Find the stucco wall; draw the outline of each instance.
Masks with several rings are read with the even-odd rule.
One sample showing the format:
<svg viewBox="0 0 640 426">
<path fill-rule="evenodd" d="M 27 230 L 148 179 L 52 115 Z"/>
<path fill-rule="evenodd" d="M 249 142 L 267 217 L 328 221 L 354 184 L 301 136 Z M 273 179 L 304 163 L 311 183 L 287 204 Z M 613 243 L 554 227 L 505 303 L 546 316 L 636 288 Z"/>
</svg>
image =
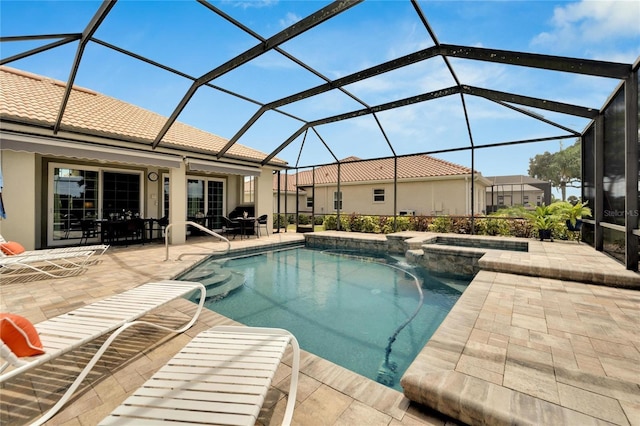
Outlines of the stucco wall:
<svg viewBox="0 0 640 426">
<path fill-rule="evenodd" d="M 5 239 L 19 242 L 28 250 L 36 249 L 37 225 L 41 221 L 36 221 L 37 203 L 35 192 L 36 184 L 36 180 L 41 174 L 36 168 L 35 154 L 22 152 L 8 151 L 2 151 L 1 163 L 4 183 L 2 191 L 2 196 L 7 215 L 6 219 L 0 220 L 0 232 Z"/>
<path fill-rule="evenodd" d="M 396 213 L 402 210 L 413 210 L 418 215 L 446 214 L 455 215 L 471 214 L 471 182 L 463 178 L 397 182 L 397 204 Z M 341 211 L 345 213 L 357 213 L 379 215 L 394 215 L 394 185 L 390 182 L 373 183 L 342 184 L 341 188 L 343 204 Z M 315 191 L 315 212 L 319 214 L 330 214 L 335 212 L 333 204 L 334 193 L 338 186 L 316 186 Z M 476 182 L 475 212 L 480 214 L 485 208 L 485 186 Z M 385 189 L 385 202 L 373 202 L 373 189 Z"/>
</svg>

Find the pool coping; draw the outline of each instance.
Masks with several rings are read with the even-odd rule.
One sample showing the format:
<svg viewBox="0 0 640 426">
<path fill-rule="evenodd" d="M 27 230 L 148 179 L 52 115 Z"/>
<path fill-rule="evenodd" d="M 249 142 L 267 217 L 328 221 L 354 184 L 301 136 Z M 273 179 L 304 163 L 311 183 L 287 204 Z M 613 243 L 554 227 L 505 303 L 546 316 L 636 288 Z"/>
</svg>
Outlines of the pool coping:
<svg viewBox="0 0 640 426">
<path fill-rule="evenodd" d="M 638 365 L 640 342 L 634 332 L 640 324 L 640 318 L 629 313 L 640 311 L 640 275 L 626 269 L 616 261 L 586 245 L 574 242 L 543 242 L 529 240 L 529 252 L 461 247 L 451 247 L 450 250 L 468 253 L 483 251 L 480 261 L 481 269 L 448 315 L 401 379 L 405 395 L 410 399 L 468 424 L 510 425 L 515 424 L 635 424 L 631 419 L 640 418 L 640 369 Z M 581 312 L 565 319 L 563 310 L 556 309 L 557 299 L 574 307 L 594 309 L 624 318 L 630 325 L 612 321 L 603 326 L 607 331 L 589 329 L 589 313 Z M 601 351 L 615 352 L 614 346 L 624 347 L 616 356 L 630 371 L 623 378 L 595 370 L 585 359 L 606 364 L 612 356 Z M 425 250 L 425 243 L 433 234 L 411 232 L 387 235 L 402 241 L 408 251 Z M 333 233 L 332 237 L 357 240 L 357 234 Z M 530 352 L 548 361 L 526 359 Z M 514 300 L 513 294 L 527 294 L 523 300 Z M 447 246 L 439 246 L 434 250 L 447 250 Z M 582 351 L 591 351 L 588 358 Z M 539 329 L 541 321 L 547 328 Z M 519 351 L 528 354 L 520 357 Z"/>
</svg>

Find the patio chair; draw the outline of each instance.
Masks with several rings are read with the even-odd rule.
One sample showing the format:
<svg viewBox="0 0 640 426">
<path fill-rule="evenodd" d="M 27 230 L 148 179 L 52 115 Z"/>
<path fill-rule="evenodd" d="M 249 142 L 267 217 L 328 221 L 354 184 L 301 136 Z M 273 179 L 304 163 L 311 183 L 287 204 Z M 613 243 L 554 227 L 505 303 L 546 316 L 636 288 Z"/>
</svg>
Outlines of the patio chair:
<svg viewBox="0 0 640 426">
<path fill-rule="evenodd" d="M 95 257 L 100 257 L 110 246 L 106 244 L 101 244 L 80 246 L 64 247 L 47 249 L 31 250 L 27 250 L 14 253 L 11 253 L 12 249 L 11 246 L 7 246 L 8 241 L 4 239 L 2 235 L 0 235 L 0 258 L 4 257 L 8 255 L 5 250 L 9 252 L 9 255 L 20 255 L 24 256 L 33 255 L 37 255 L 47 253 L 67 253 L 81 251 L 95 251 L 95 256 L 93 260 L 96 260 Z"/>
<path fill-rule="evenodd" d="M 0 354 L 5 362 L 0 368 L 0 384 L 8 380 L 82 346 L 106 334 L 113 332 L 100 348 L 60 399 L 52 408 L 33 424 L 41 424 L 51 418 L 68 400 L 118 335 L 130 327 L 141 324 L 155 327 L 168 332 L 181 333 L 190 328 L 196 321 L 203 307 L 206 295 L 206 289 L 201 283 L 195 282 L 166 280 L 159 282 L 147 283 L 135 288 L 36 324 L 32 326 L 39 337 L 43 354 L 29 357 L 18 357 L 8 345 L 0 340 Z M 165 304 L 181 297 L 188 297 L 200 291 L 199 305 L 190 321 L 179 329 L 171 329 L 161 325 L 139 320 L 140 317 Z M 10 366 L 15 367 L 4 372 Z"/>
<path fill-rule="evenodd" d="M 55 278 L 66 276 L 81 272 L 87 267 L 91 258 L 95 252 L 90 250 L 82 251 L 56 252 L 32 253 L 0 257 L 0 278 L 9 276 L 43 274 Z"/>
<path fill-rule="evenodd" d="M 256 219 L 256 232 L 258 237 L 260 237 L 260 227 L 264 227 L 266 235 L 268 236 L 269 235 L 268 230 L 268 225 L 267 221 L 269 216 L 265 214 L 260 216 Z"/>
<path fill-rule="evenodd" d="M 234 234 L 234 240 L 236 235 L 242 235 L 242 227 L 240 222 L 232 220 L 225 216 L 221 216 L 222 221 L 223 233 L 227 238 L 230 234 Z"/>
<path fill-rule="evenodd" d="M 101 421 L 99 425 L 134 424 L 155 424 L 159 422 L 190 422 L 254 426 L 275 373 L 289 344 L 292 348 L 291 377 L 285 412 L 282 424 L 289 425 L 292 419 L 297 390 L 300 352 L 297 340 L 290 332 L 280 329 L 237 326 L 217 326 L 199 334 L 172 359 L 129 397 L 107 417 Z"/>
</svg>

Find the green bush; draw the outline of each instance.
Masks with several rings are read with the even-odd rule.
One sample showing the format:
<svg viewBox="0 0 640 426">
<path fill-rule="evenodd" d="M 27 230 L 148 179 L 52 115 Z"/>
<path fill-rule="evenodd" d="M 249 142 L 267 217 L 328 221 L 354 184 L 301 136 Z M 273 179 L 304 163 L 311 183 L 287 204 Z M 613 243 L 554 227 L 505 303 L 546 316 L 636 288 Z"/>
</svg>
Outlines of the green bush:
<svg viewBox="0 0 640 426">
<path fill-rule="evenodd" d="M 376 217 L 370 216 L 363 216 L 361 222 L 361 232 L 370 233 L 380 233 L 379 221 Z"/>
<path fill-rule="evenodd" d="M 378 219 L 378 228 L 380 233 L 385 234 L 393 233 L 394 231 L 394 227 L 393 229 L 394 224 L 393 219 L 392 217 L 384 216 L 379 216 Z"/>
<path fill-rule="evenodd" d="M 452 217 L 452 232 L 459 234 L 471 234 L 472 230 L 471 217 Z"/>
<path fill-rule="evenodd" d="M 397 216 L 396 219 L 396 232 L 411 230 L 411 218 L 407 216 Z M 390 218 L 391 223 L 393 228 L 393 218 Z"/>
<path fill-rule="evenodd" d="M 307 215 L 301 214 L 299 214 L 298 217 L 298 224 L 301 225 L 309 225 L 311 222 L 311 217 Z"/>
<path fill-rule="evenodd" d="M 323 223 L 325 230 L 337 230 L 337 215 L 326 215 L 324 219 Z M 341 231 L 350 231 L 349 224 L 349 218 L 344 215 L 341 215 L 340 218 Z"/>
<path fill-rule="evenodd" d="M 274 214 L 273 217 L 273 227 L 274 229 L 278 229 L 278 223 L 280 227 L 285 228 L 287 225 L 287 216 L 284 214 Z M 281 220 L 278 222 L 278 218 Z"/>
<path fill-rule="evenodd" d="M 416 216 L 414 217 L 410 217 L 410 225 L 411 225 L 409 229 L 412 230 L 422 232 L 426 232 L 429 230 L 429 226 L 433 221 L 433 217 L 421 216 Z"/>
<path fill-rule="evenodd" d="M 490 218 L 480 218 L 475 220 L 476 234 L 480 235 L 495 236 L 508 236 L 510 231 L 508 221 L 509 220 L 497 217 L 492 217 Z"/>
<path fill-rule="evenodd" d="M 448 233 L 453 232 L 453 224 L 452 219 L 448 216 L 439 216 L 434 218 L 433 222 L 429 225 L 429 231 L 433 232 L 444 233 Z"/>
<path fill-rule="evenodd" d="M 379 233 L 385 234 L 410 230 L 425 232 L 468 234 L 472 233 L 471 217 L 465 216 L 439 216 L 435 217 L 419 216 L 396 216 L 394 229 L 394 216 L 367 216 L 353 213 L 349 215 L 341 215 L 341 230 L 352 232 Z M 522 218 L 508 217 L 501 217 L 493 215 L 487 217 L 479 217 L 474 219 L 475 235 L 508 236 L 524 238 L 536 237 L 535 229 L 531 221 Z M 567 231 L 565 226 L 558 224 L 554 229 L 554 238 L 572 240 L 576 238 L 575 234 Z M 325 215 L 322 224 L 326 230 L 337 230 L 337 215 Z"/>
<path fill-rule="evenodd" d="M 363 223 L 363 219 L 361 219 L 365 216 L 361 216 L 355 213 L 353 213 L 348 216 L 348 229 L 352 231 L 353 232 L 364 232 L 362 231 Z"/>
<path fill-rule="evenodd" d="M 509 225 L 509 233 L 508 235 L 521 238 L 530 238 L 534 235 L 533 228 L 529 220 L 519 218 L 519 219 L 506 220 Z"/>
<path fill-rule="evenodd" d="M 336 215 L 325 215 L 323 219 L 323 225 L 326 231 L 327 230 L 337 230 L 337 219 Z"/>
</svg>

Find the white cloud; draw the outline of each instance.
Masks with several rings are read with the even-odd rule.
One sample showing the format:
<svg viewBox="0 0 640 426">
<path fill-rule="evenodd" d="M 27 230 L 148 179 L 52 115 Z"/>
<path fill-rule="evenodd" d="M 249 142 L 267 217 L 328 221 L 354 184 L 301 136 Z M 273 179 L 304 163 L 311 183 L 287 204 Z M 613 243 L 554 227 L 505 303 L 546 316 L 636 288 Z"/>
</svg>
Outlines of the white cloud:
<svg viewBox="0 0 640 426">
<path fill-rule="evenodd" d="M 296 14 L 292 12 L 288 12 L 285 17 L 279 20 L 279 23 L 282 28 L 286 28 L 301 20 L 302 18 Z"/>
<path fill-rule="evenodd" d="M 269 7 L 277 4 L 279 0 L 243 0 L 239 1 L 229 0 L 224 3 L 229 3 L 236 7 L 243 8 L 241 9 L 258 8 Z"/>
<path fill-rule="evenodd" d="M 546 46 L 558 51 L 567 51 L 571 49 L 575 51 L 576 45 L 588 50 L 590 45 L 597 45 L 605 43 L 610 46 L 613 41 L 637 38 L 640 34 L 640 2 L 633 0 L 601 0 L 597 1 L 583 0 L 554 8 L 553 17 L 549 20 L 552 27 L 550 31 L 540 33 L 532 41 L 533 46 Z"/>
</svg>

